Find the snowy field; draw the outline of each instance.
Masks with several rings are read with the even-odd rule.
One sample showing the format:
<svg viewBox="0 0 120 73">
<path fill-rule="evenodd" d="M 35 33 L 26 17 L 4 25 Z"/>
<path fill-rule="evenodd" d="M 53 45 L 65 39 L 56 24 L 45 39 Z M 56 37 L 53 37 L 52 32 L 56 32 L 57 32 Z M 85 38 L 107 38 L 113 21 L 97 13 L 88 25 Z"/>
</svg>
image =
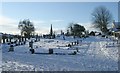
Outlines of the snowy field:
<svg viewBox="0 0 120 73">
<path fill-rule="evenodd" d="M 66 40 L 63 40 L 62 37 L 58 37 L 60 38 L 52 39 L 42 39 L 38 42 L 34 43 L 35 54 L 30 54 L 28 45 L 28 41 L 25 45 L 13 47 L 15 48 L 15 51 L 13 52 L 8 52 L 9 45 L 5 44 L 2 44 L 2 70 L 5 71 L 114 71 L 118 70 L 118 43 L 117 45 L 116 41 L 112 41 L 112 40 L 101 37 L 91 37 L 84 39 L 81 38 L 81 39 L 78 38 L 74 39 L 70 37 L 66 37 Z M 70 48 L 68 47 L 66 47 L 66 45 L 72 42 L 76 41 L 77 40 L 82 41 L 77 45 Z M 54 54 L 45 54 L 48 53 L 49 48 L 53 48 Z M 76 55 L 69 55 L 72 53 L 77 50 L 75 49 L 78 48 L 78 51 Z"/>
<path fill-rule="evenodd" d="M 2 70 L 2 48 L 0 43 L 0 73 Z"/>
</svg>

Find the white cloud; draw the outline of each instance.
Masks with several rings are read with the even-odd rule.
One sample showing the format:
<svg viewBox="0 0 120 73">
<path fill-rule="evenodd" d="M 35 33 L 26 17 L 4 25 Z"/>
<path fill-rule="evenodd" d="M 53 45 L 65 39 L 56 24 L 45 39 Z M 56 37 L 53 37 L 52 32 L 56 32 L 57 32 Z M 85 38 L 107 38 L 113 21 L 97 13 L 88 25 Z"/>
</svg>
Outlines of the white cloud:
<svg viewBox="0 0 120 73">
<path fill-rule="evenodd" d="M 17 34 L 21 31 L 18 30 L 18 20 L 12 19 L 4 16 L 0 16 L 0 32 L 7 33 Z"/>
<path fill-rule="evenodd" d="M 20 30 L 18 28 L 18 24 L 20 20 L 14 19 L 4 16 L 0 16 L 0 32 L 5 33 L 16 34 L 20 34 Z M 33 22 L 36 29 L 36 31 L 35 32 L 40 34 L 45 33 L 43 34 L 48 34 L 50 29 L 50 27 L 48 27 L 48 25 L 47 21 L 39 20 L 30 20 Z M 52 20 L 52 22 L 59 22 L 63 20 L 61 20 Z M 53 27 L 54 31 L 58 32 L 60 30 L 56 28 L 55 30 Z"/>
<path fill-rule="evenodd" d="M 39 27 L 41 28 L 37 28 L 35 32 L 39 34 L 44 34 L 42 33 L 47 34 L 49 33 L 49 28 L 47 27 Z"/>
<path fill-rule="evenodd" d="M 0 26 L 3 25 L 11 25 L 9 24 L 15 25 L 17 23 L 18 25 L 18 21 L 14 19 L 9 18 L 4 16 L 0 16 Z"/>
<path fill-rule="evenodd" d="M 40 20 L 39 20 L 33 20 L 31 21 L 35 24 L 42 24 L 47 22 Z"/>
<path fill-rule="evenodd" d="M 63 22 L 65 20 L 61 20 L 57 19 L 59 20 L 52 20 L 49 22 Z"/>
</svg>

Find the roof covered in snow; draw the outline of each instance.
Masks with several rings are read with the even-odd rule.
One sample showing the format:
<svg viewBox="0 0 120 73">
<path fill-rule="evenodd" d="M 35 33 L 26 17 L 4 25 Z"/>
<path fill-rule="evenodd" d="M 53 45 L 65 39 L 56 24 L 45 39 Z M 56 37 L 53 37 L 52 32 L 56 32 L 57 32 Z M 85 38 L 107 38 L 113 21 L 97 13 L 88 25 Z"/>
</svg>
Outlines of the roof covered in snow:
<svg viewBox="0 0 120 73">
<path fill-rule="evenodd" d="M 115 28 L 119 28 L 120 30 L 120 22 L 115 22 L 113 23 L 115 27 Z"/>
<path fill-rule="evenodd" d="M 120 22 L 113 22 L 113 27 L 109 29 L 111 30 L 109 31 L 113 31 L 116 32 L 120 31 Z"/>
</svg>

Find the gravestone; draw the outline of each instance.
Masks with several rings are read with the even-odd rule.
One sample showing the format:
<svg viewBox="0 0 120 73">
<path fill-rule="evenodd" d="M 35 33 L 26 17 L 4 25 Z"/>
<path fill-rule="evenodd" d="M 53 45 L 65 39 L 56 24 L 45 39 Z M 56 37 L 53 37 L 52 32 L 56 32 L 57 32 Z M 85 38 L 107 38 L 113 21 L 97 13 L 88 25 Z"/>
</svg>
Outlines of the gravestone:
<svg viewBox="0 0 120 73">
<path fill-rule="evenodd" d="M 79 44 L 79 40 L 77 40 L 76 44 L 77 42 L 77 46 Z"/>
<path fill-rule="evenodd" d="M 14 46 L 12 45 L 11 44 L 8 52 L 13 52 L 14 50 Z"/>
<path fill-rule="evenodd" d="M 79 52 L 79 50 L 80 49 L 76 48 L 76 51 Z"/>
<path fill-rule="evenodd" d="M 26 43 L 26 41 L 24 41 L 24 46 Z"/>
<path fill-rule="evenodd" d="M 68 47 L 72 47 L 70 43 L 69 42 Z"/>
<path fill-rule="evenodd" d="M 9 40 L 7 37 L 6 42 L 10 42 L 7 40 Z"/>
<path fill-rule="evenodd" d="M 29 43 L 29 47 L 32 48 L 33 48 L 33 41 L 30 41 Z"/>
<path fill-rule="evenodd" d="M 74 51 L 73 55 L 76 55 L 77 53 L 78 52 Z"/>
<path fill-rule="evenodd" d="M 53 54 L 53 49 L 49 49 L 49 54 Z"/>
<path fill-rule="evenodd" d="M 5 38 L 3 36 L 2 41 L 3 39 L 3 43 L 5 43 Z"/>
<path fill-rule="evenodd" d="M 72 47 L 73 46 L 73 42 L 71 42 Z"/>
<path fill-rule="evenodd" d="M 35 52 L 35 50 L 34 49 L 30 49 L 31 54 L 34 54 Z"/>
</svg>

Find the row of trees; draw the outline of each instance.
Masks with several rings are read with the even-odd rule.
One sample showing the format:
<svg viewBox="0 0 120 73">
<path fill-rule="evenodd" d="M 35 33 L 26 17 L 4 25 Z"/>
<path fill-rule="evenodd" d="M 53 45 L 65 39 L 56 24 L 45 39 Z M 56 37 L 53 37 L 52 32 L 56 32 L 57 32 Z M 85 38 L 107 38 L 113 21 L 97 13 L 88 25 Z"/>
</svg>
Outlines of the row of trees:
<svg viewBox="0 0 120 73">
<path fill-rule="evenodd" d="M 97 8 L 93 11 L 92 16 L 92 20 L 94 27 L 100 30 L 105 34 L 107 34 L 109 30 L 108 29 L 108 24 L 110 24 L 112 20 L 112 16 L 109 10 L 106 8 L 102 6 Z M 19 22 L 18 28 L 21 30 L 21 35 L 25 36 L 29 38 L 30 38 L 30 36 L 34 33 L 35 29 L 34 25 L 33 24 L 29 19 L 25 19 L 25 20 Z M 71 35 L 75 37 L 75 36 L 82 37 L 80 36 L 84 33 L 83 32 L 85 33 L 86 30 L 85 30 L 84 26 L 82 26 L 76 23 L 71 23 L 68 28 L 67 31 L 66 35 Z M 52 28 L 50 31 L 50 35 L 54 34 L 53 33 Z"/>
</svg>

